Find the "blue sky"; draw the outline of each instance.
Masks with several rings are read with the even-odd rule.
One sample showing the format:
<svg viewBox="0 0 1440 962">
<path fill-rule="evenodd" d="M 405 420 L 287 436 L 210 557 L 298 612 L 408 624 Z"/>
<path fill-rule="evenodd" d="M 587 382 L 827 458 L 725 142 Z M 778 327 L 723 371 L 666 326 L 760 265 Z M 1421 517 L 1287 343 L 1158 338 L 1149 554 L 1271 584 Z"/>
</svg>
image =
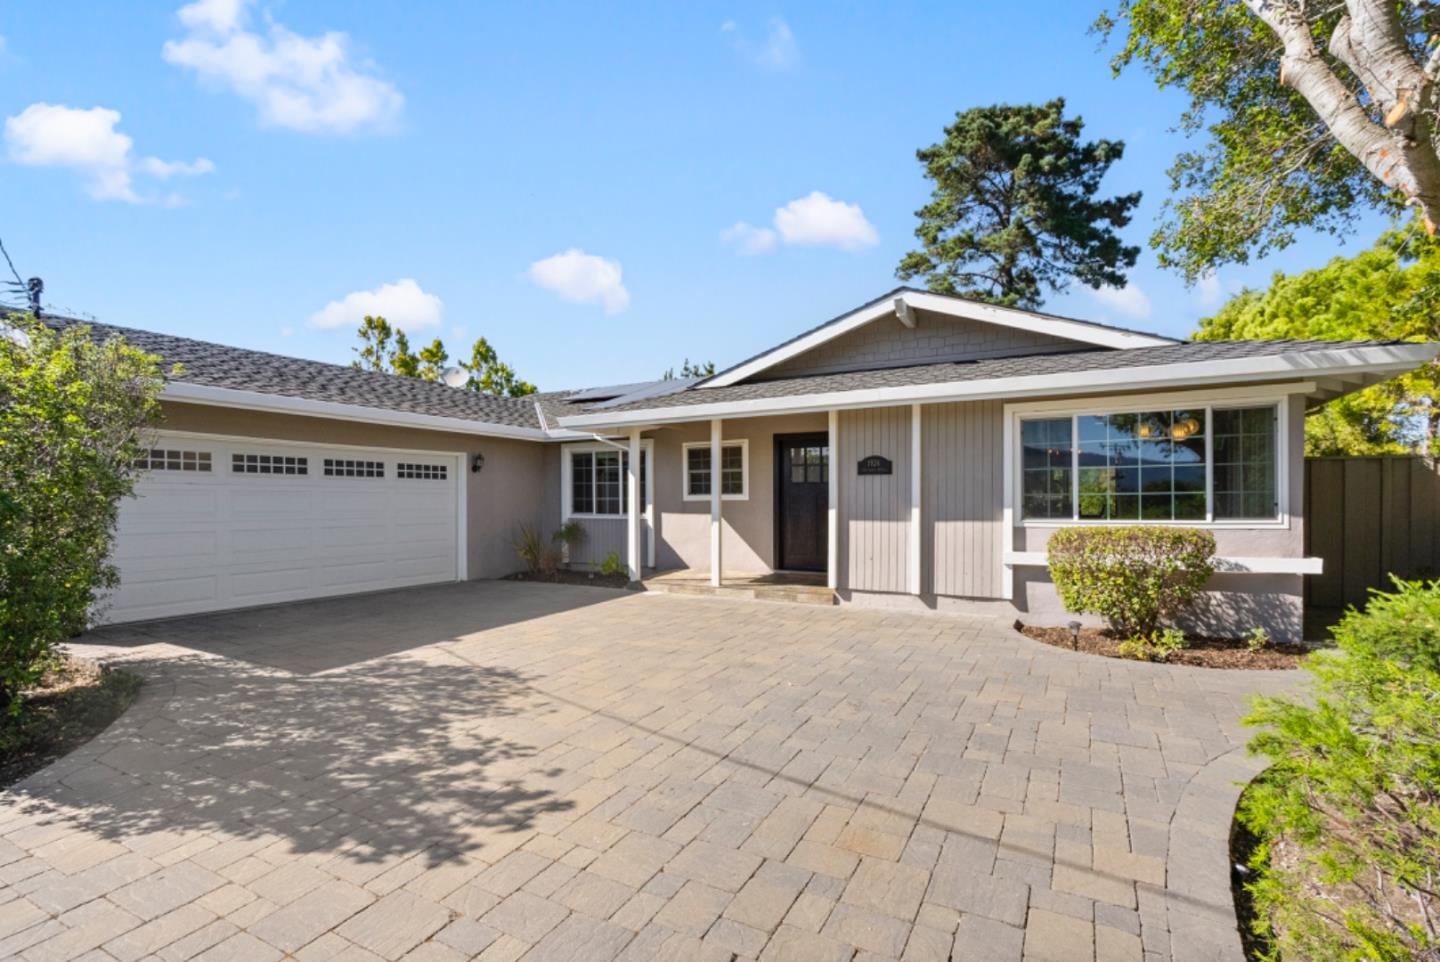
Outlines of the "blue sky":
<svg viewBox="0 0 1440 962">
<path fill-rule="evenodd" d="M 1129 239 L 1144 244 L 1166 192 L 1164 171 L 1184 141 L 1169 131 L 1182 102 L 1137 73 L 1116 81 L 1086 28 L 1099 6 L 1067 1 L 1031 6 L 1022 18 L 1010 3 L 758 4 L 353 3 L 205 0 L 201 3 L 62 4 L 13 0 L 0 8 L 0 114 L 6 129 L 0 172 L 0 233 L 23 275 L 43 275 L 51 303 L 100 320 L 345 363 L 359 312 L 379 305 L 409 325 L 417 341 L 440 335 L 454 355 L 483 333 L 521 375 L 547 389 L 646 379 L 690 357 L 730 364 L 889 289 L 929 190 L 913 151 L 936 140 L 958 109 L 1064 95 L 1090 136 L 1124 139 L 1127 154 L 1110 172 L 1107 189 L 1145 193 Z M 1049 310 L 1182 336 L 1241 285 L 1263 286 L 1272 271 L 1304 269 L 1368 243 L 1385 224 L 1371 217 L 1347 246 L 1321 235 L 1189 291 L 1145 250 L 1126 293 L 1101 297 L 1081 288 L 1049 300 Z"/>
</svg>

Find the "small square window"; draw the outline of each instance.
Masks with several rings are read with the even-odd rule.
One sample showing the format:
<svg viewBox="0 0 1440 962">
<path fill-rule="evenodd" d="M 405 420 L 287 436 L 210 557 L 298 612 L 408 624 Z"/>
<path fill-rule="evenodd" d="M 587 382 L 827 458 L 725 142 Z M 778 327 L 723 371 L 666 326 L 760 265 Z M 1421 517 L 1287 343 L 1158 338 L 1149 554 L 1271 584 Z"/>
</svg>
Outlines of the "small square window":
<svg viewBox="0 0 1440 962">
<path fill-rule="evenodd" d="M 232 456 L 232 473 L 243 474 L 301 476 L 308 475 L 308 458 L 300 456 L 292 456 L 265 454 L 235 453 Z"/>
<path fill-rule="evenodd" d="M 712 469 L 710 446 L 708 442 L 697 442 L 685 445 L 683 449 L 684 485 L 684 497 L 688 500 L 704 500 L 710 497 L 715 473 Z M 731 500 L 743 500 L 748 498 L 747 476 L 748 472 L 748 445 L 743 441 L 722 442 L 719 475 L 721 497 Z"/>
</svg>

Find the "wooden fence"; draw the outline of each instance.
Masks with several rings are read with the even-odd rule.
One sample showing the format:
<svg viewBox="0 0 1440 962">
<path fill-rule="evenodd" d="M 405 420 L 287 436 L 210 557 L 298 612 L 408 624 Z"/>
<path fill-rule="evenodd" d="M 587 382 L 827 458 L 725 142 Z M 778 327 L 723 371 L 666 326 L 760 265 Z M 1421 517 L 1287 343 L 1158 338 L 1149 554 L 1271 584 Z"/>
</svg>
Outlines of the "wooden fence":
<svg viewBox="0 0 1440 962">
<path fill-rule="evenodd" d="M 1363 606 L 1369 587 L 1388 588 L 1390 572 L 1407 579 L 1440 577 L 1440 462 L 1422 457 L 1325 457 L 1305 459 L 1305 554 L 1324 558 L 1324 574 L 1306 577 L 1306 604 L 1313 608 L 1338 608 L 1350 605 Z"/>
</svg>

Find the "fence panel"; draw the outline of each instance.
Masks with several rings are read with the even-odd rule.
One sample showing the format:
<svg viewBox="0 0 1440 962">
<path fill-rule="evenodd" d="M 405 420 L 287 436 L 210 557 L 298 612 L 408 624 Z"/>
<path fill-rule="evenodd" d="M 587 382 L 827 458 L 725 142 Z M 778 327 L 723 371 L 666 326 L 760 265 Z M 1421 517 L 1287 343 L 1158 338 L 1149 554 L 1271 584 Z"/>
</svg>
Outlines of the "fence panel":
<svg viewBox="0 0 1440 962">
<path fill-rule="evenodd" d="M 1391 573 L 1407 579 L 1440 577 L 1440 462 L 1421 457 L 1306 458 L 1305 469 L 1305 554 L 1324 558 L 1324 574 L 1306 578 L 1306 604 L 1316 608 L 1336 608 L 1364 603 L 1369 589 L 1389 587 Z"/>
</svg>

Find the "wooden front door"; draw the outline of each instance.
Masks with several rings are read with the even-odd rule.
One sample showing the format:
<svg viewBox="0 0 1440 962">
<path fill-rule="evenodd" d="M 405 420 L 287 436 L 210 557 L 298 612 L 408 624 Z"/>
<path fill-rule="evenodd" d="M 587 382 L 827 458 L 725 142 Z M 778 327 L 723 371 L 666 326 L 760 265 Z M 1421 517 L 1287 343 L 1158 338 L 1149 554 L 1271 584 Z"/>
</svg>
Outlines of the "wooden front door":
<svg viewBox="0 0 1440 962">
<path fill-rule="evenodd" d="M 824 571 L 827 565 L 828 529 L 827 520 L 829 473 L 829 455 L 828 438 L 826 434 L 777 435 L 775 456 L 776 474 L 776 538 L 777 568 L 787 570 Z"/>
</svg>

